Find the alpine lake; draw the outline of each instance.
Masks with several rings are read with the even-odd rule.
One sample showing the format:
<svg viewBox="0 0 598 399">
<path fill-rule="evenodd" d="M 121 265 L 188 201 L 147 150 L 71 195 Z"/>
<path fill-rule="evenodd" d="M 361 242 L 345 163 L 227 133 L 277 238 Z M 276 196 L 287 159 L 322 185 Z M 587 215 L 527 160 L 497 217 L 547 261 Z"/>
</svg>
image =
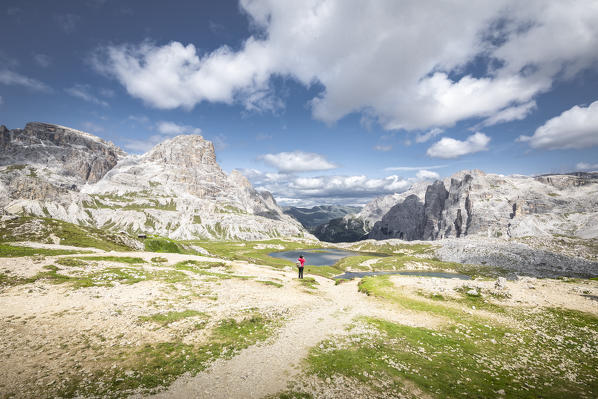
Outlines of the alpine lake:
<svg viewBox="0 0 598 399">
<path fill-rule="evenodd" d="M 320 248 L 314 249 L 295 250 L 275 252 L 270 253 L 269 256 L 294 262 L 298 259 L 302 254 L 306 260 L 306 266 L 313 266 L 317 267 L 324 266 L 332 266 L 337 262 L 342 259 L 354 256 L 368 256 L 387 257 L 390 255 L 382 253 L 362 252 L 351 251 L 331 248 Z M 389 275 L 396 274 L 401 275 L 446 278 L 457 278 L 463 280 L 470 280 L 469 276 L 463 274 L 433 271 L 346 271 L 345 273 L 332 277 L 335 279 L 346 279 L 361 278 L 366 276 Z"/>
</svg>

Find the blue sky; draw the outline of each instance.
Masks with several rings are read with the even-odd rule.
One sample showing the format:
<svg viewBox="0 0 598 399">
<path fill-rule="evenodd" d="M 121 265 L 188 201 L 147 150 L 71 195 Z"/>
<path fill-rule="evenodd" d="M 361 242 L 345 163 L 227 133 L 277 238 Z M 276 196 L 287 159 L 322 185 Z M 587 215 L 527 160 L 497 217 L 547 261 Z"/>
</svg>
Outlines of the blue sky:
<svg viewBox="0 0 598 399">
<path fill-rule="evenodd" d="M 454 2 L 314 0 L 296 1 L 254 0 L 209 2 L 191 1 L 131 1 L 91 0 L 48 2 L 8 0 L 0 8 L 0 124 L 17 129 L 30 121 L 45 121 L 84 130 L 116 143 L 130 153 L 140 153 L 177 134 L 200 134 L 215 143 L 218 161 L 226 172 L 240 168 L 258 189 L 270 189 L 281 204 L 365 203 L 376 196 L 405 190 L 415 181 L 448 176 L 459 170 L 475 168 L 494 173 L 527 175 L 598 169 L 598 4 L 595 0 L 555 1 L 518 1 Z"/>
</svg>

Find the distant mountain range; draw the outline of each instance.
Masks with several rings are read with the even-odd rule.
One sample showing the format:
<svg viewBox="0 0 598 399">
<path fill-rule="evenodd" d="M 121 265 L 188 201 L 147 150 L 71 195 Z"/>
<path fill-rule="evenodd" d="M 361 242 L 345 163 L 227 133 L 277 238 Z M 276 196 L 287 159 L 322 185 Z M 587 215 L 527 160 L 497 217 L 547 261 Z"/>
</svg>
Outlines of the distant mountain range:
<svg viewBox="0 0 598 399">
<path fill-rule="evenodd" d="M 533 177 L 519 175 L 509 176 L 490 174 L 477 170 L 459 172 L 443 180 L 438 180 L 431 184 L 418 183 L 405 192 L 378 198 L 368 204 L 358 213 L 331 220 L 315 229 L 314 233 L 319 239 L 334 242 L 397 238 L 405 240 L 434 240 L 452 237 L 478 236 L 497 237 L 553 237 L 561 235 L 590 239 L 598 237 L 598 173 L 551 174 Z"/>
<path fill-rule="evenodd" d="M 462 171 L 433 183 L 416 183 L 406 192 L 377 198 L 363 207 L 327 205 L 310 208 L 280 208 L 270 193 L 256 191 L 238 171 L 226 175 L 217 164 L 213 144 L 197 135 L 177 136 L 158 145 L 144 155 L 129 155 L 113 144 L 90 134 L 61 126 L 34 122 L 21 129 L 10 130 L 0 125 L 0 220 L 18 215 L 44 217 L 129 235 L 152 234 L 178 239 L 222 239 L 255 240 L 279 237 L 301 237 L 333 242 L 396 238 L 406 240 L 436 240 L 444 238 L 473 236 L 490 237 L 547 237 L 568 236 L 589 239 L 598 238 L 598 173 L 551 174 L 533 177 L 490 174 L 477 170 Z"/>
<path fill-rule="evenodd" d="M 297 220 L 307 229 L 311 231 L 318 226 L 336 218 L 341 218 L 346 215 L 356 213 L 360 211 L 363 207 L 353 206 L 331 205 L 323 205 L 321 206 L 315 206 L 311 208 L 289 207 L 283 207 L 284 213 L 291 216 Z"/>
<path fill-rule="evenodd" d="M 313 237 L 299 222 L 283 213 L 270 193 L 256 191 L 243 175 L 236 171 L 227 176 L 218 165 L 212 143 L 197 135 L 177 136 L 158 145 L 144 155 L 129 155 L 115 145 L 90 134 L 61 126 L 35 122 L 26 124 L 24 129 L 9 130 L 4 126 L 0 126 L 0 214 L 41 216 L 93 227 L 136 234 L 154 234 L 179 239 L 229 239 L 252 240 L 280 237 Z"/>
</svg>

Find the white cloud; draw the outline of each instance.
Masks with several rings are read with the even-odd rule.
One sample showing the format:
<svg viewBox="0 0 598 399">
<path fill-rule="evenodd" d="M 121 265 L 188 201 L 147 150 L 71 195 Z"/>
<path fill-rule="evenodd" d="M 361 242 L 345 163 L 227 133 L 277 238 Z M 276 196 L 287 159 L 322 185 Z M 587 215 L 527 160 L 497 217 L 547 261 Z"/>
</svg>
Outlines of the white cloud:
<svg viewBox="0 0 598 399">
<path fill-rule="evenodd" d="M 533 136 L 521 136 L 516 140 L 524 142 L 528 142 L 532 148 L 539 148 L 551 150 L 558 149 L 586 148 L 598 145 L 598 100 L 586 107 L 577 105 L 555 117 L 549 120 L 543 125 L 537 128 Z"/>
<path fill-rule="evenodd" d="M 418 180 L 436 180 L 440 177 L 438 173 L 432 171 L 426 170 L 421 170 L 417 172 L 416 176 Z"/>
<path fill-rule="evenodd" d="M 482 122 L 481 126 L 490 126 L 498 124 L 515 120 L 520 120 L 525 119 L 529 113 L 536 109 L 536 101 L 529 101 L 529 102 L 519 105 L 505 108 Z"/>
<path fill-rule="evenodd" d="M 65 89 L 66 93 L 72 96 L 94 104 L 100 105 L 105 107 L 109 106 L 107 102 L 96 97 L 91 91 L 91 86 L 84 84 L 77 84 L 70 88 Z"/>
<path fill-rule="evenodd" d="M 52 63 L 52 59 L 48 55 L 40 53 L 38 53 L 33 55 L 33 60 L 40 66 L 44 68 L 48 67 Z"/>
<path fill-rule="evenodd" d="M 442 129 L 438 128 L 434 128 L 423 134 L 418 134 L 415 139 L 416 143 L 423 143 L 443 133 L 445 131 Z"/>
<path fill-rule="evenodd" d="M 0 105 L 4 104 L 3 103 L 3 99 L 0 95 Z"/>
<path fill-rule="evenodd" d="M 438 175 L 432 171 L 421 170 L 417 177 L 407 179 L 396 175 L 392 175 L 380 178 L 373 178 L 362 175 L 346 176 L 334 175 L 306 177 L 282 173 L 267 173 L 254 169 L 243 169 L 242 172 L 258 190 L 266 190 L 272 193 L 280 204 L 305 206 L 325 203 L 362 204 L 382 195 L 391 194 L 406 191 L 414 182 L 437 179 Z"/>
<path fill-rule="evenodd" d="M 159 135 L 152 135 L 147 138 L 142 140 L 132 139 L 124 139 L 124 143 L 123 147 L 128 150 L 137 153 L 144 153 L 152 149 L 156 145 L 169 138 L 167 136 Z"/>
<path fill-rule="evenodd" d="M 491 138 L 482 133 L 477 132 L 470 136 L 464 141 L 454 139 L 445 137 L 431 146 L 427 151 L 427 155 L 431 157 L 441 158 L 445 159 L 456 158 L 464 155 L 488 150 L 487 146 Z"/>
<path fill-rule="evenodd" d="M 27 77 L 23 75 L 13 71 L 6 69 L 0 69 L 0 84 L 22 86 L 35 91 L 45 92 L 49 92 L 52 90 L 47 85 L 35 79 Z"/>
<path fill-rule="evenodd" d="M 431 166 L 406 166 L 392 167 L 388 167 L 383 170 L 388 171 L 418 171 L 423 169 L 427 170 L 434 169 L 439 169 L 447 167 L 449 165 L 433 165 Z"/>
<path fill-rule="evenodd" d="M 270 191 L 276 197 L 278 202 L 291 203 L 309 203 L 311 199 L 318 199 L 318 203 L 337 203 L 354 202 L 356 198 L 362 202 L 386 194 L 404 191 L 410 187 L 414 180 L 402 178 L 398 176 L 391 176 L 376 179 L 361 175 L 355 176 L 329 176 L 301 177 L 290 174 L 273 174 L 265 173 L 255 170 L 242 170 L 242 172 L 252 183 L 258 189 Z"/>
<path fill-rule="evenodd" d="M 300 151 L 296 151 L 292 152 L 283 152 L 275 154 L 265 154 L 259 158 L 274 167 L 280 172 L 287 173 L 328 170 L 336 168 L 336 165 L 326 160 L 324 156 L 314 153 L 308 153 Z"/>
<path fill-rule="evenodd" d="M 80 85 L 78 84 L 70 88 L 65 89 L 66 93 L 72 96 L 83 100 L 87 102 L 99 105 L 104 107 L 108 107 L 110 105 L 105 101 L 98 98 L 98 97 L 91 93 L 89 85 Z"/>
<path fill-rule="evenodd" d="M 157 108 L 170 109 L 180 107 L 189 109 L 201 101 L 231 103 L 238 97 L 243 97 L 247 102 L 248 108 L 255 108 L 259 104 L 268 104 L 269 57 L 262 43 L 250 38 L 245 44 L 242 52 L 236 53 L 227 47 L 222 47 L 202 58 L 193 44 L 185 46 L 177 41 L 161 47 L 146 42 L 138 46 L 125 45 L 104 48 L 93 63 L 97 69 L 116 77 L 131 95 L 142 99 L 147 103 Z"/>
<path fill-rule="evenodd" d="M 598 163 L 593 164 L 585 162 L 581 162 L 576 165 L 576 169 L 580 171 L 598 171 Z"/>
<path fill-rule="evenodd" d="M 393 149 L 392 145 L 377 145 L 373 148 L 378 151 L 387 152 Z"/>
<path fill-rule="evenodd" d="M 167 135 L 195 134 L 201 134 L 202 129 L 187 125 L 181 125 L 174 122 L 166 121 L 159 121 L 156 125 L 157 130 L 161 133 Z"/>
<path fill-rule="evenodd" d="M 100 51 L 95 63 L 96 68 L 116 78 L 131 95 L 157 108 L 190 108 L 203 101 L 228 103 L 239 102 L 249 109 L 275 108 L 281 104 L 273 93 L 270 81 L 271 76 L 291 77 L 308 87 L 318 82 L 324 88 L 311 102 L 314 117 L 331 124 L 351 112 L 363 112 L 387 129 L 423 129 L 453 125 L 458 121 L 474 117 L 486 118 L 487 123 L 497 123 L 525 117 L 536 95 L 549 90 L 557 77 L 568 78 L 598 62 L 598 9 L 594 0 L 579 0 L 574 2 L 534 0 L 504 0 L 486 1 L 478 7 L 472 7 L 470 1 L 434 2 L 382 0 L 373 2 L 341 0 L 309 0 L 291 3 L 269 0 L 242 0 L 241 5 L 258 33 L 247 38 L 237 51 L 225 46 L 206 53 L 197 50 L 193 45 L 174 42 L 161 46 L 147 42 L 137 45 L 108 46 Z M 488 61 L 486 70 L 475 76 L 466 74 L 468 64 Z"/>
</svg>

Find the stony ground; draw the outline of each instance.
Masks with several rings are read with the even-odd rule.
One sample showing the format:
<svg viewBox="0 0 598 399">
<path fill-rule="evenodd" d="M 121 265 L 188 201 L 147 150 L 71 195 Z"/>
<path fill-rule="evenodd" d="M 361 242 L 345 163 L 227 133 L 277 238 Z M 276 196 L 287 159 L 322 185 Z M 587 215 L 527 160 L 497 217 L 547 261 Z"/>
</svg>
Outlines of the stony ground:
<svg viewBox="0 0 598 399">
<path fill-rule="evenodd" d="M 405 276 L 379 277 L 336 284 L 333 280 L 313 275 L 299 282 L 294 271 L 204 256 L 142 252 L 109 252 L 80 255 L 0 258 L 0 398 L 77 397 L 239 398 L 484 397 L 583 397 L 598 398 L 598 384 L 595 372 L 598 362 L 598 282 L 593 280 L 520 278 L 516 281 L 482 279 L 464 280 Z M 504 356 L 514 348 L 518 348 L 518 356 Z"/>
</svg>

